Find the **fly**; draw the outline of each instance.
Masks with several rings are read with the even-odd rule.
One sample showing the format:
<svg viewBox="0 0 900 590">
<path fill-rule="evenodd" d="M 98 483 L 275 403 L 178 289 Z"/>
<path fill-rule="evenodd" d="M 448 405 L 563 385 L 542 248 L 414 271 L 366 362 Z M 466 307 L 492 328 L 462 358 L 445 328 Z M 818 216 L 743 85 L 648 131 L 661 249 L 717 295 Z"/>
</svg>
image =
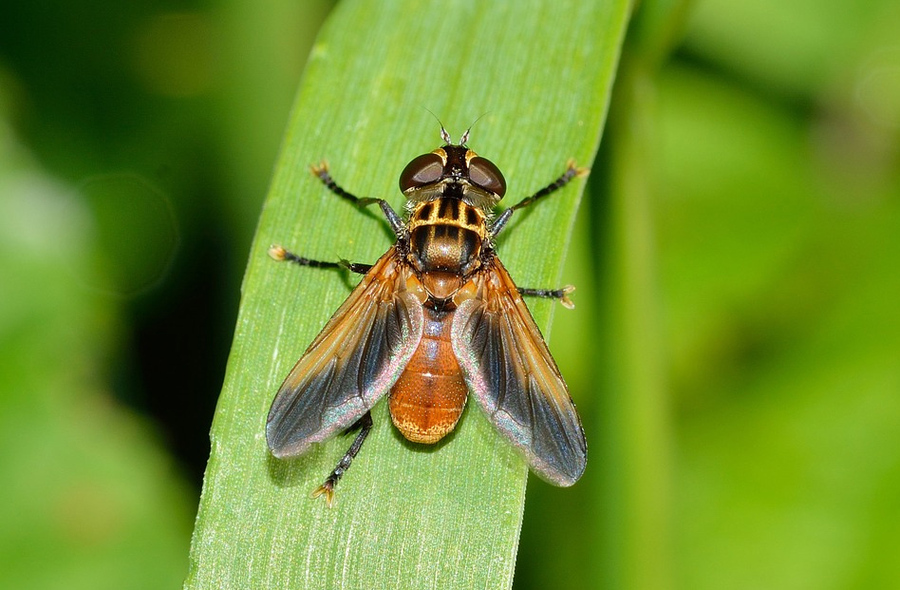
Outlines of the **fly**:
<svg viewBox="0 0 900 590">
<path fill-rule="evenodd" d="M 571 486 L 581 477 L 586 465 L 586 442 L 577 411 L 558 368 L 523 299 L 522 295 L 556 299 L 569 309 L 571 286 L 551 290 L 518 288 L 495 253 L 494 241 L 516 210 L 527 207 L 589 171 L 570 160 L 564 172 L 550 184 L 494 217 L 492 211 L 506 193 L 506 181 L 496 165 L 467 148 L 468 130 L 456 145 L 441 127 L 442 147 L 413 159 L 400 174 L 399 185 L 407 200 L 405 219 L 396 213 L 384 199 L 356 197 L 335 183 L 325 162 L 310 169 L 332 192 L 360 207 L 378 204 L 396 236 L 396 242 L 374 265 L 305 259 L 274 244 L 268 251 L 272 258 L 315 268 L 343 268 L 365 275 L 301 357 L 278 390 L 267 419 L 266 436 L 270 453 L 279 458 L 301 455 L 341 430 L 360 429 L 350 448 L 313 496 L 324 495 L 328 505 L 332 505 L 335 485 L 346 472 L 373 426 L 370 410 L 387 393 L 392 422 L 410 442 L 435 444 L 455 428 L 470 393 L 494 427 L 522 452 L 533 472 L 554 485 Z"/>
</svg>

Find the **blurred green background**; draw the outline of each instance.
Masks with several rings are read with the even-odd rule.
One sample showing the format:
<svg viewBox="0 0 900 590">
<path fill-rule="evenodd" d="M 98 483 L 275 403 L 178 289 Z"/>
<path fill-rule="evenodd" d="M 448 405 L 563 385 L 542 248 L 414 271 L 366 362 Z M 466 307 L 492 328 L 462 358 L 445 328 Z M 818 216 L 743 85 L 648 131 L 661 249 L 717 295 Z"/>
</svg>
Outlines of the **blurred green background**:
<svg viewBox="0 0 900 590">
<path fill-rule="evenodd" d="M 631 491 L 661 498 L 648 523 L 658 533 L 651 559 L 623 566 L 617 517 L 638 501 L 615 484 L 627 469 L 602 411 L 615 391 L 597 358 L 605 328 L 615 323 L 615 297 L 604 293 L 611 266 L 603 233 L 612 215 L 607 178 L 615 176 L 633 103 L 618 94 L 573 244 L 566 280 L 578 285 L 576 312 L 557 313 L 550 342 L 583 414 L 593 457 L 583 481 L 566 495 L 537 481 L 530 484 L 515 587 L 885 589 L 900 586 L 900 41 L 900 4 L 889 0 L 778 3 L 707 0 L 689 4 L 645 3 L 627 42 L 622 65 L 640 80 L 641 149 L 627 157 L 639 164 L 646 187 L 649 268 L 647 339 L 660 358 L 646 367 L 662 393 L 655 407 L 656 489 Z M 0 586 L 11 588 L 156 588 L 178 586 L 186 572 L 189 538 L 209 445 L 208 430 L 224 371 L 249 243 L 307 51 L 332 3 L 142 2 L 8 3 L 0 11 L 0 470 Z"/>
</svg>

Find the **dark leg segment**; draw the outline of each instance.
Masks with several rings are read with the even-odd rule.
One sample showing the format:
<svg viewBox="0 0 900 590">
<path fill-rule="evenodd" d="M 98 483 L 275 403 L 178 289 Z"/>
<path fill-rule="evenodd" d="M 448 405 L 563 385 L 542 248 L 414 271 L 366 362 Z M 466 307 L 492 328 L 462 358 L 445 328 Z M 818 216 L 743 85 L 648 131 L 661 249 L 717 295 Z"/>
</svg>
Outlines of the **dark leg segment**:
<svg viewBox="0 0 900 590">
<path fill-rule="evenodd" d="M 518 288 L 519 293 L 524 296 L 529 296 L 541 298 L 554 299 L 558 300 L 562 305 L 568 309 L 574 309 L 574 303 L 569 299 L 568 295 L 576 289 L 573 285 L 568 285 L 560 289 L 544 289 Z"/>
<path fill-rule="evenodd" d="M 323 161 L 318 165 L 314 165 L 310 167 L 311 172 L 330 190 L 335 194 L 351 202 L 358 207 L 364 207 L 376 203 L 382 199 L 374 198 L 360 198 L 347 191 L 338 185 L 330 175 L 327 163 Z"/>
<path fill-rule="evenodd" d="M 344 259 L 337 262 L 321 261 L 309 259 L 295 254 L 285 249 L 279 245 L 271 245 L 268 251 L 269 256 L 277 261 L 287 261 L 295 263 L 302 266 L 317 268 L 345 268 L 357 274 L 365 274 L 370 270 L 372 265 L 361 263 L 352 263 Z"/>
<path fill-rule="evenodd" d="M 405 234 L 406 229 L 402 219 L 390 206 L 385 200 L 379 198 L 363 197 L 358 197 L 339 186 L 330 175 L 327 163 L 323 161 L 318 165 L 311 166 L 310 170 L 330 191 L 342 198 L 349 201 L 358 207 L 362 208 L 372 204 L 378 204 L 395 234 L 399 237 Z"/>
<path fill-rule="evenodd" d="M 351 446 L 332 472 L 326 479 L 324 483 L 313 492 L 313 497 L 324 495 L 327 506 L 331 507 L 333 503 L 334 493 L 334 487 L 344 474 L 349 468 L 353 460 L 359 452 L 373 425 L 371 414 L 368 410 L 349 430 L 354 430 L 359 428 L 360 430 Z"/>
<path fill-rule="evenodd" d="M 490 232 L 492 236 L 496 236 L 503 228 L 509 220 L 514 211 L 530 206 L 538 200 L 551 194 L 562 188 L 574 178 L 584 176 L 589 172 L 589 168 L 578 168 L 573 160 L 569 160 L 567 167 L 565 172 L 552 182 L 540 190 L 504 211 L 492 224 L 490 228 Z"/>
</svg>

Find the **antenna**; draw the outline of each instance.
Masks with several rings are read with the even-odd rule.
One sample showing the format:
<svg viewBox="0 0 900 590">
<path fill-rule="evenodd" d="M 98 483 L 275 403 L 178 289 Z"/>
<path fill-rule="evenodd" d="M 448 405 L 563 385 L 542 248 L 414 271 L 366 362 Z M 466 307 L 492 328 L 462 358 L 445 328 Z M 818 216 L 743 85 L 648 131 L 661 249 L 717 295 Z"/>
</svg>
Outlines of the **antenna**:
<svg viewBox="0 0 900 590">
<path fill-rule="evenodd" d="M 422 107 L 428 112 L 436 119 L 440 126 L 440 132 L 442 140 L 448 145 L 452 145 L 452 141 L 450 136 L 448 132 L 447 132 L 439 118 L 429 109 L 425 107 Z"/>
<path fill-rule="evenodd" d="M 486 111 L 477 117 L 461 137 L 459 145 L 464 146 L 467 142 L 469 138 L 470 132 L 472 128 L 478 121 L 486 115 L 490 111 Z"/>
</svg>

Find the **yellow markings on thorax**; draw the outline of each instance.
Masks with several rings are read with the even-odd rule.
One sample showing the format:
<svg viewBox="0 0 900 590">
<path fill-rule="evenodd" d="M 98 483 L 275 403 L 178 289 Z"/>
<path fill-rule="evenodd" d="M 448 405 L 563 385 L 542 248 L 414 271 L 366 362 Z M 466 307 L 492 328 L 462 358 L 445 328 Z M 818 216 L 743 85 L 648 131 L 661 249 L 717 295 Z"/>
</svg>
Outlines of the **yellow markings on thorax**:
<svg viewBox="0 0 900 590">
<path fill-rule="evenodd" d="M 410 231 L 422 226 L 437 225 L 448 225 L 475 232 L 483 241 L 487 233 L 487 226 L 485 214 L 481 209 L 468 204 L 461 200 L 454 198 L 440 198 L 430 201 L 417 203 L 410 217 L 409 226 Z"/>
</svg>

